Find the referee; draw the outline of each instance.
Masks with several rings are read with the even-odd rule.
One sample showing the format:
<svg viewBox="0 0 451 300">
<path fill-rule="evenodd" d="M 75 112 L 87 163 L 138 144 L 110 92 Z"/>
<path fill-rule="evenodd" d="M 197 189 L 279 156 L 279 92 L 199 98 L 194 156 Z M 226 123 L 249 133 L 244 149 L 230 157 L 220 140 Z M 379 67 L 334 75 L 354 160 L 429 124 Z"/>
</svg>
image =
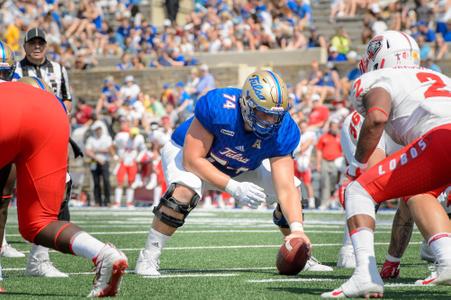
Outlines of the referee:
<svg viewBox="0 0 451 300">
<path fill-rule="evenodd" d="M 46 33 L 41 28 L 33 28 L 26 32 L 24 43 L 25 56 L 20 62 L 16 63 L 15 78 L 28 77 L 37 77 L 47 84 L 58 98 L 63 101 L 68 115 L 70 116 L 72 107 L 72 97 L 69 90 L 69 83 L 66 69 L 59 63 L 51 61 L 46 57 L 47 51 Z M 34 244 L 33 245 L 29 255 L 25 274 L 31 276 L 54 277 L 68 277 L 68 275 L 58 270 L 51 262 L 49 256 L 49 249 L 45 247 Z M 68 205 L 68 194 L 63 200 L 58 219 L 69 221 L 70 217 Z M 68 181 L 65 186 L 70 187 L 72 182 Z M 70 194 L 70 188 L 66 191 Z"/>
<path fill-rule="evenodd" d="M 67 112 L 69 116 L 72 108 L 72 97 L 70 93 L 68 77 L 65 67 L 59 63 L 51 61 L 46 57 L 47 51 L 47 44 L 45 32 L 39 28 L 32 28 L 25 34 L 24 43 L 25 56 L 16 66 L 16 72 L 19 77 L 31 76 L 40 78 L 51 87 L 55 95 L 63 101 L 66 107 Z"/>
</svg>

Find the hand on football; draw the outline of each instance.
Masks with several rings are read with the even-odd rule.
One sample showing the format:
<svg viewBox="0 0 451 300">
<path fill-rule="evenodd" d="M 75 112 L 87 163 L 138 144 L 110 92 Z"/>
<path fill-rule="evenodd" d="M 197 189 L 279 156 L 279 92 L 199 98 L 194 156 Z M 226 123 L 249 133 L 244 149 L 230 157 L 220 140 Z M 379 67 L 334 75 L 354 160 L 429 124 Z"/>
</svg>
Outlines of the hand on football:
<svg viewBox="0 0 451 300">
<path fill-rule="evenodd" d="M 287 241 L 293 238 L 300 238 L 304 240 L 304 242 L 310 246 L 310 250 L 312 247 L 311 242 L 307 235 L 302 231 L 294 231 L 289 234 L 290 235 L 285 236 L 284 240 Z"/>
</svg>

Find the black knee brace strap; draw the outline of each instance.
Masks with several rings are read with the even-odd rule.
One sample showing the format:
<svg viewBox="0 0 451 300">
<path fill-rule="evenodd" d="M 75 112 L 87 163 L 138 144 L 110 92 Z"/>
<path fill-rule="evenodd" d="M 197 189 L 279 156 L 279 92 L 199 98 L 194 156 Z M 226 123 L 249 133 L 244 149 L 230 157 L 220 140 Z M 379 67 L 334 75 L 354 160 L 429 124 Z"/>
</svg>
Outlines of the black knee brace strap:
<svg viewBox="0 0 451 300">
<path fill-rule="evenodd" d="M 153 213 L 165 224 L 169 226 L 177 228 L 182 226 L 184 223 L 186 218 L 192 209 L 196 207 L 198 203 L 200 198 L 198 194 L 195 194 L 191 199 L 189 204 L 182 203 L 175 199 L 172 195 L 175 189 L 176 185 L 175 183 L 172 183 L 166 192 L 161 198 L 158 206 L 153 209 Z M 166 214 L 160 210 L 162 206 L 166 207 L 178 213 L 183 214 L 183 219 L 178 219 Z"/>
</svg>

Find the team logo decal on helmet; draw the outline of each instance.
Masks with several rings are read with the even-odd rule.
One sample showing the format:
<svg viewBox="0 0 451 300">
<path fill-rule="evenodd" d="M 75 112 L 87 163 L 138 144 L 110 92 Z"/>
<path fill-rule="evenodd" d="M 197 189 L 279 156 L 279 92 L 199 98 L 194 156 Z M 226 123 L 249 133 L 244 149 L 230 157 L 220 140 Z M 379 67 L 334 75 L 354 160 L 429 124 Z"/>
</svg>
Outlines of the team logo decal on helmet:
<svg viewBox="0 0 451 300">
<path fill-rule="evenodd" d="M 288 99 L 288 95 L 285 83 L 277 74 L 271 71 L 266 70 L 255 72 L 249 75 L 245 82 L 240 99 L 241 112 L 245 122 L 253 131 L 257 137 L 264 139 L 271 137 L 276 132 L 280 125 L 285 114 L 289 110 Z M 263 113 L 271 117 L 265 119 L 260 117 Z"/>
<path fill-rule="evenodd" d="M 374 60 L 377 54 L 380 50 L 382 47 L 382 43 L 383 37 L 381 36 L 375 36 L 369 43 L 367 49 L 367 53 L 368 59 Z"/>
</svg>

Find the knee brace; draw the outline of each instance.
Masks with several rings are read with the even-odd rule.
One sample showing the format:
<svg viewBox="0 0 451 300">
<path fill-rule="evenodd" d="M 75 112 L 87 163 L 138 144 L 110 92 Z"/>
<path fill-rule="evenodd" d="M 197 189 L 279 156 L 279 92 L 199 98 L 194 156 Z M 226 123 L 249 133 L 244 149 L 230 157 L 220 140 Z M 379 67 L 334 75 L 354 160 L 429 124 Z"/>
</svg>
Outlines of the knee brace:
<svg viewBox="0 0 451 300">
<path fill-rule="evenodd" d="M 289 225 L 287 221 L 282 212 L 279 204 L 277 204 L 277 205 L 273 212 L 273 223 L 279 227 L 282 228 L 289 228 Z"/>
<path fill-rule="evenodd" d="M 346 218 L 349 219 L 356 215 L 362 214 L 367 215 L 374 219 L 375 219 L 375 205 L 373 199 L 369 193 L 356 181 L 354 181 L 346 187 L 345 196 Z"/>
<path fill-rule="evenodd" d="M 184 225 L 185 219 L 188 215 L 192 209 L 196 207 L 198 203 L 200 198 L 197 193 L 193 196 L 188 204 L 182 203 L 176 199 L 172 196 L 174 191 L 176 187 L 176 183 L 172 183 L 166 192 L 161 198 L 158 206 L 153 209 L 153 212 L 157 218 L 161 220 L 165 224 L 172 227 L 178 228 Z M 183 219 L 178 219 L 164 213 L 161 209 L 163 206 L 183 215 Z"/>
</svg>

